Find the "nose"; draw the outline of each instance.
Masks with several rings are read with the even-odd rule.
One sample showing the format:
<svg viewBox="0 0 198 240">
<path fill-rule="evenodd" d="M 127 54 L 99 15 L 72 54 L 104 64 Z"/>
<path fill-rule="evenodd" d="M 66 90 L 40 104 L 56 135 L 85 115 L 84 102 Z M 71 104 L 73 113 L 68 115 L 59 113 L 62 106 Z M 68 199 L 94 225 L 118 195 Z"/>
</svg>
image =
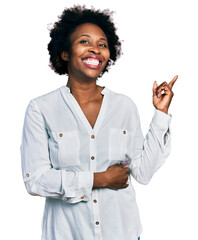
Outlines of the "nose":
<svg viewBox="0 0 198 240">
<path fill-rule="evenodd" d="M 97 47 L 99 46 L 92 45 L 88 51 L 91 53 L 96 54 L 100 54 L 101 53 L 99 48 Z"/>
</svg>

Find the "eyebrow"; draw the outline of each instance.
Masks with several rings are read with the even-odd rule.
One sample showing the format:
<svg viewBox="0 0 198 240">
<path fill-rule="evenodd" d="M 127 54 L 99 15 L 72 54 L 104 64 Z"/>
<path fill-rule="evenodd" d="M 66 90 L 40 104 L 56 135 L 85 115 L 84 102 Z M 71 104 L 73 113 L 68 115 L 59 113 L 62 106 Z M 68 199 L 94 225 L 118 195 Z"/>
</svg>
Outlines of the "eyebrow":
<svg viewBox="0 0 198 240">
<path fill-rule="evenodd" d="M 79 38 L 83 36 L 85 36 L 91 38 L 91 36 L 86 34 L 83 34 L 78 37 Z M 106 41 L 108 40 L 104 38 L 100 38 L 100 40 L 102 40 Z"/>
</svg>

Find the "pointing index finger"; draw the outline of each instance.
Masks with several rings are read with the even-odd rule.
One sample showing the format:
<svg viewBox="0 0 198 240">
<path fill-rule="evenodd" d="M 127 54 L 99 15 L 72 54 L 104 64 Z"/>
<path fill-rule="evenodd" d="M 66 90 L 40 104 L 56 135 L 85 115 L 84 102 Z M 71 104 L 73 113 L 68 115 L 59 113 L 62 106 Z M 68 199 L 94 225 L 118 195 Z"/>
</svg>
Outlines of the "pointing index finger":
<svg viewBox="0 0 198 240">
<path fill-rule="evenodd" d="M 170 84 L 168 84 L 171 89 L 172 89 L 172 88 L 174 84 L 178 78 L 178 75 L 177 75 L 168 83 Z"/>
</svg>

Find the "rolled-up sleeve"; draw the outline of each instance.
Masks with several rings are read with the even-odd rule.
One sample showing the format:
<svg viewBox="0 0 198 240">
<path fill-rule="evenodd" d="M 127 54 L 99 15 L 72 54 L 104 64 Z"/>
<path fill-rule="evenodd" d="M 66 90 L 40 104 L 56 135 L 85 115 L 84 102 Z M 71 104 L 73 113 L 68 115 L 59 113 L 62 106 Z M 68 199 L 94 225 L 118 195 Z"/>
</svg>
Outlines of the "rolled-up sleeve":
<svg viewBox="0 0 198 240">
<path fill-rule="evenodd" d="M 93 184 L 93 172 L 81 172 L 67 171 L 63 169 L 55 169 L 52 164 L 50 160 L 48 140 L 49 138 L 44 118 L 40 111 L 38 106 L 35 100 L 31 100 L 28 106 L 26 111 L 23 129 L 22 140 L 20 150 L 21 150 L 22 170 L 24 182 L 27 190 L 30 194 L 39 196 L 48 197 L 58 198 L 70 203 L 76 203 L 82 201 L 89 201 L 92 190 Z"/>
<path fill-rule="evenodd" d="M 150 180 L 153 175 L 162 165 L 164 163 L 170 152 L 171 147 L 170 144 L 171 143 L 170 139 L 170 124 L 172 116 L 164 113 L 156 109 L 148 132 L 145 138 L 143 137 L 140 125 L 139 116 L 137 111 L 137 126 L 135 132 L 135 141 L 132 143 L 134 147 L 130 147 L 134 150 L 134 152 L 130 167 L 133 177 L 140 183 L 144 184 L 148 184 Z"/>
</svg>

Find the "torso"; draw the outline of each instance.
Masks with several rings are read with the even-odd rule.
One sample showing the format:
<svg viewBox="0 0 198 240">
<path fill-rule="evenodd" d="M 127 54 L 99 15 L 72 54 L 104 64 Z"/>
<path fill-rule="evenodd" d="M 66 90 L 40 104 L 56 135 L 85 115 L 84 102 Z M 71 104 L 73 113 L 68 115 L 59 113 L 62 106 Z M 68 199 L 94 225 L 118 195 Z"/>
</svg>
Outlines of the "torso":
<svg viewBox="0 0 198 240">
<path fill-rule="evenodd" d="M 95 124 L 95 123 L 97 119 L 98 115 L 99 114 L 102 103 L 103 96 L 101 95 L 100 99 L 95 100 L 84 104 L 79 104 L 82 110 L 90 124 L 93 129 Z"/>
<path fill-rule="evenodd" d="M 101 105 L 102 105 L 103 95 L 102 96 L 101 91 L 104 89 L 101 87 L 99 87 L 99 92 L 96 97 L 92 100 L 87 102 L 81 102 L 77 100 L 78 103 L 82 110 L 84 114 L 93 129 L 95 124 L 100 111 Z"/>
</svg>

